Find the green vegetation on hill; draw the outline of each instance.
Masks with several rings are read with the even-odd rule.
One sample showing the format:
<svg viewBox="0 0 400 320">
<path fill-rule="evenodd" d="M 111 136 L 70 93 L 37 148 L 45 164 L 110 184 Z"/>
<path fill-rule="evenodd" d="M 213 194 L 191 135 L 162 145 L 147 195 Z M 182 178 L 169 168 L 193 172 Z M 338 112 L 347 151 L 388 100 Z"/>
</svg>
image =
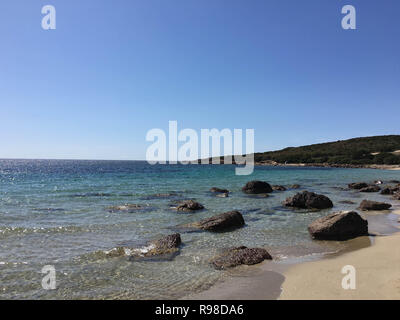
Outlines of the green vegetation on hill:
<svg viewBox="0 0 400 320">
<path fill-rule="evenodd" d="M 365 137 L 333 142 L 297 147 L 291 147 L 276 151 L 260 153 L 255 154 L 255 162 L 270 161 L 274 161 L 280 163 L 317 163 L 340 164 L 362 165 L 371 164 L 400 164 L 400 152 L 396 153 L 400 148 L 400 135 L 389 135 L 383 136 Z"/>
</svg>

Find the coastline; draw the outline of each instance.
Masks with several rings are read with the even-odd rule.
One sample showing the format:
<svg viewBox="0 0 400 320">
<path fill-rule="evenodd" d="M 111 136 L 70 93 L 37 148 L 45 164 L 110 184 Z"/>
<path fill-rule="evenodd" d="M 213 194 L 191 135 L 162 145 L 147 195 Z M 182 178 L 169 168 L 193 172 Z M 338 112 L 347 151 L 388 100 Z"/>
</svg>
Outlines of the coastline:
<svg viewBox="0 0 400 320">
<path fill-rule="evenodd" d="M 285 273 L 285 280 L 282 286 L 282 293 L 279 298 L 283 300 L 306 300 L 310 299 L 325 300 L 337 300 L 360 299 L 366 300 L 379 299 L 388 299 L 395 300 L 400 299 L 400 251 L 395 249 L 400 245 L 400 233 L 396 233 L 388 236 L 381 236 L 376 238 L 372 246 L 334 257 L 297 265 L 289 269 Z M 345 275 L 341 273 L 342 268 L 347 265 L 355 266 L 356 274 L 356 288 L 345 290 L 341 286 L 342 280 Z M 392 213 L 400 214 L 400 210 L 397 210 Z"/>
<path fill-rule="evenodd" d="M 400 165 L 395 165 L 373 164 L 363 165 L 341 164 L 318 163 L 287 163 L 285 164 L 272 161 L 266 161 L 262 162 L 255 162 L 255 166 L 269 166 L 292 167 L 314 167 L 318 168 L 322 167 L 329 168 L 352 168 L 369 169 L 392 170 L 396 170 L 394 171 L 400 170 Z"/>
<path fill-rule="evenodd" d="M 254 266 L 247 266 L 236 274 L 204 291 L 183 297 L 184 300 L 199 300 L 203 299 L 212 300 L 312 300 L 363 299 L 400 299 L 400 250 L 394 250 L 400 243 L 400 225 L 398 232 L 389 235 L 357 238 L 348 240 L 346 249 L 330 254 L 319 254 L 293 258 L 279 261 L 266 261 Z M 356 269 L 356 290 L 344 290 L 341 285 L 344 275 L 340 272 L 345 265 L 353 265 Z M 400 215 L 400 209 L 395 209 L 391 213 Z"/>
</svg>

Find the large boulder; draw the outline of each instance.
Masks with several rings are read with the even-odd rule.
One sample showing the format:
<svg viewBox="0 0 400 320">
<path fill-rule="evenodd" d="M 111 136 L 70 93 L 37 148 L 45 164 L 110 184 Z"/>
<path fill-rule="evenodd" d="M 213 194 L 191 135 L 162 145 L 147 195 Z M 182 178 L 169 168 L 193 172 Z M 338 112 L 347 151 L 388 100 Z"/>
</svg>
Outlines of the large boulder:
<svg viewBox="0 0 400 320">
<path fill-rule="evenodd" d="M 273 192 L 273 190 L 271 186 L 267 182 L 261 181 L 251 181 L 247 183 L 246 184 L 242 189 L 243 192 L 250 194 L 254 194 L 269 193 Z"/>
<path fill-rule="evenodd" d="M 211 231 L 222 231 L 234 229 L 242 227 L 245 223 L 242 214 L 238 211 L 232 211 L 224 213 L 193 223 L 188 226 L 204 230 Z"/>
<path fill-rule="evenodd" d="M 185 211 L 190 212 L 199 210 L 204 209 L 204 206 L 197 202 L 193 200 L 186 200 L 181 202 L 180 202 L 176 208 L 177 211 Z"/>
<path fill-rule="evenodd" d="M 393 205 L 386 203 L 373 201 L 367 200 L 363 200 L 360 204 L 359 208 L 364 211 L 371 211 L 388 210 Z"/>
<path fill-rule="evenodd" d="M 378 186 L 376 185 L 373 185 L 369 186 L 359 189 L 360 192 L 378 192 L 382 189 Z"/>
<path fill-rule="evenodd" d="M 368 184 L 364 182 L 360 182 L 356 183 L 352 183 L 348 184 L 348 187 L 351 189 L 357 189 L 357 190 L 368 187 Z"/>
<path fill-rule="evenodd" d="M 271 255 L 265 249 L 261 248 L 248 248 L 244 246 L 228 249 L 219 256 L 215 257 L 211 262 L 214 267 L 219 270 L 235 267 L 239 265 L 252 265 L 257 264 L 267 259 L 270 260 L 272 259 Z"/>
<path fill-rule="evenodd" d="M 333 207 L 332 201 L 326 196 L 306 191 L 302 191 L 304 192 L 298 193 L 292 197 L 286 199 L 284 203 L 285 206 L 298 208 L 311 209 L 324 209 Z"/>
<path fill-rule="evenodd" d="M 327 215 L 329 216 L 322 217 L 316 220 L 309 225 L 308 230 L 311 235 L 314 239 L 323 240 L 346 240 L 357 237 L 362 236 L 368 235 L 368 224 L 367 220 L 363 219 L 357 212 L 353 211 L 344 211 Z"/>
<path fill-rule="evenodd" d="M 104 252 L 106 255 L 111 257 L 122 256 L 128 256 L 131 258 L 136 258 L 141 257 L 141 258 L 178 253 L 181 242 L 181 238 L 179 233 L 169 235 L 165 236 L 159 239 L 148 242 L 145 246 L 141 247 L 120 246 Z"/>
</svg>

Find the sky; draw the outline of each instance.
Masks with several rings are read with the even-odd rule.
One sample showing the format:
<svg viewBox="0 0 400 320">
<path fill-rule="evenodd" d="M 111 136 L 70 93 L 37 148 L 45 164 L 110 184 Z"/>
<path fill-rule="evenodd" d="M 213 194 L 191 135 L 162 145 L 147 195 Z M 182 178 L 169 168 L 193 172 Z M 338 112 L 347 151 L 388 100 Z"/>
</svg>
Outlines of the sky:
<svg viewBox="0 0 400 320">
<path fill-rule="evenodd" d="M 362 136 L 400 134 L 400 1 L 395 0 L 174 0 L 1 0 L 0 8 L 0 158 L 117 159 L 143 160 L 150 143 L 144 139 L 148 131 L 154 128 L 168 129 L 168 121 L 177 120 L 179 128 L 255 129 L 255 151 L 264 151 Z M 357 30 L 343 30 L 341 8 L 348 3 L 356 8 Z M 56 30 L 42 30 L 43 5 L 53 5 L 56 10 Z"/>
</svg>

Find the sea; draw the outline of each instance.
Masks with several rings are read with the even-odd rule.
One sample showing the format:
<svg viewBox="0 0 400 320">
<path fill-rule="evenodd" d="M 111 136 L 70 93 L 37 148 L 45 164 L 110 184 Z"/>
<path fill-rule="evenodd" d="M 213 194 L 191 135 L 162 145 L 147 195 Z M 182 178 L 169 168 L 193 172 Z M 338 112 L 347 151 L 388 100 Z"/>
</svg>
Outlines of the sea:
<svg viewBox="0 0 400 320">
<path fill-rule="evenodd" d="M 392 202 L 395 209 L 399 205 L 388 196 L 372 193 L 365 194 L 347 188 L 347 183 L 400 180 L 400 171 L 363 169 L 256 166 L 252 176 L 235 176 L 235 165 L 152 165 L 142 161 L 36 160 L 0 160 L 0 299 L 178 299 L 210 288 L 213 284 L 246 271 L 247 266 L 224 271 L 214 269 L 209 262 L 225 248 L 241 246 L 266 248 L 278 263 L 295 258 L 299 259 L 339 252 L 346 249 L 346 242 L 311 240 L 306 227 L 314 220 L 333 212 L 343 210 L 355 210 L 363 199 Z M 143 247 L 150 241 L 180 231 L 182 244 L 178 255 L 138 259 L 131 259 L 127 256 L 107 256 L 107 251 L 120 246 Z M 178 226 L 232 210 L 241 211 L 246 225 L 238 230 L 221 233 L 202 232 L 182 229 Z M 288 209 L 282 206 L 284 199 L 304 190 L 313 191 L 327 196 L 335 203 L 332 209 L 317 211 Z M 397 216 L 389 211 L 382 213 L 361 213 L 370 223 L 370 230 L 381 236 L 396 231 Z M 250 180 L 262 180 L 272 184 L 288 186 L 288 191 L 274 192 L 268 197 L 246 195 L 240 189 Z M 177 201 L 194 199 L 204 205 L 205 209 L 191 213 L 174 211 Z M 108 207 L 134 203 L 141 206 L 142 210 L 113 211 Z M 54 267 L 55 289 L 43 285 L 48 275 L 46 266 Z M 217 197 L 208 190 L 213 187 L 230 189 L 229 198 Z M 292 184 L 300 184 L 300 189 L 289 189 Z M 347 200 L 354 203 L 342 203 Z"/>
</svg>

